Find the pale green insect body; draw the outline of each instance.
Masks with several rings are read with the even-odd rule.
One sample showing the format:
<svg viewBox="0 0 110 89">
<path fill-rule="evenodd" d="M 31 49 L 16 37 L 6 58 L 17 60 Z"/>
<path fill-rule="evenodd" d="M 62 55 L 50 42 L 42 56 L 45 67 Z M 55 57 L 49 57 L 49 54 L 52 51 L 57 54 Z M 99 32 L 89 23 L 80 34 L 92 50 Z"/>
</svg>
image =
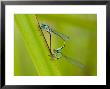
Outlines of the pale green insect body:
<svg viewBox="0 0 110 89">
<path fill-rule="evenodd" d="M 65 42 L 64 41 L 64 45 L 58 48 L 53 50 L 54 54 L 54 56 L 58 59 L 62 57 L 62 50 L 65 46 Z"/>
<path fill-rule="evenodd" d="M 62 50 L 65 46 L 65 42 L 63 46 L 53 50 L 54 54 L 54 57 L 58 59 L 62 58 L 62 57 L 67 60 L 72 64 L 77 66 L 81 68 L 82 68 L 86 67 L 81 63 L 76 60 L 72 59 L 72 58 L 67 56 L 62 53 Z"/>
</svg>

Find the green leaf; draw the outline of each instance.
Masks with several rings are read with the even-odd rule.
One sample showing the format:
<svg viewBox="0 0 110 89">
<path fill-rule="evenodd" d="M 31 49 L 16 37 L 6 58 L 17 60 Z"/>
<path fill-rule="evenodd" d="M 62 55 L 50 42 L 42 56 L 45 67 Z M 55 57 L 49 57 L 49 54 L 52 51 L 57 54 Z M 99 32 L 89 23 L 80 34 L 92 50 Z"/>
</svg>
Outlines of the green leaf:
<svg viewBox="0 0 110 89">
<path fill-rule="evenodd" d="M 85 68 L 81 68 L 73 64 L 63 57 L 57 60 L 53 59 L 49 56 L 50 54 L 46 45 L 46 43 L 41 33 L 37 23 L 36 18 L 34 14 L 15 14 L 14 17 L 14 75 L 17 76 L 88 76 L 88 75 L 92 76 L 96 76 L 97 74 L 97 15 L 95 14 L 38 14 L 37 16 L 39 20 L 40 23 L 45 23 L 52 27 L 52 29 L 58 32 L 62 33 L 66 35 L 70 38 L 67 42 L 66 40 L 66 45 L 64 49 L 62 51 L 65 55 L 72 58 L 85 66 Z M 54 49 L 62 46 L 63 42 L 59 37 L 54 34 L 52 34 L 52 50 Z M 48 33 L 44 32 L 43 32 L 46 37 L 48 44 L 50 39 Z"/>
</svg>

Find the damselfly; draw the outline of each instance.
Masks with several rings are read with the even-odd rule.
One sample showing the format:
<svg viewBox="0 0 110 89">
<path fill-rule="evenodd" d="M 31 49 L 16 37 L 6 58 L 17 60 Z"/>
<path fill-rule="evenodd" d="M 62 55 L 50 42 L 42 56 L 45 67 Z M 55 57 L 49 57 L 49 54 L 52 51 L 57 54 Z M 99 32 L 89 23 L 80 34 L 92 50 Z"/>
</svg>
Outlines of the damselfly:
<svg viewBox="0 0 110 89">
<path fill-rule="evenodd" d="M 50 33 L 50 34 L 53 33 L 61 38 L 65 41 L 69 39 L 69 37 L 63 34 L 52 29 L 49 25 L 45 24 L 40 24 L 40 26 L 39 26 L 41 30 L 44 30 Z"/>
<path fill-rule="evenodd" d="M 58 36 L 64 40 L 65 41 L 69 39 L 69 37 L 63 34 L 52 29 L 48 24 L 40 23 L 39 22 L 38 17 L 37 19 L 37 15 L 36 18 L 38 25 L 41 30 L 45 30 L 46 31 L 50 34 L 52 33 Z"/>
<path fill-rule="evenodd" d="M 74 59 L 63 54 L 62 51 L 62 50 L 65 46 L 64 44 L 63 46 L 53 50 L 54 54 L 53 52 L 53 57 L 57 59 L 60 59 L 62 57 L 68 61 L 72 64 L 77 66 L 81 68 L 82 68 L 86 67 L 81 63 Z"/>
</svg>

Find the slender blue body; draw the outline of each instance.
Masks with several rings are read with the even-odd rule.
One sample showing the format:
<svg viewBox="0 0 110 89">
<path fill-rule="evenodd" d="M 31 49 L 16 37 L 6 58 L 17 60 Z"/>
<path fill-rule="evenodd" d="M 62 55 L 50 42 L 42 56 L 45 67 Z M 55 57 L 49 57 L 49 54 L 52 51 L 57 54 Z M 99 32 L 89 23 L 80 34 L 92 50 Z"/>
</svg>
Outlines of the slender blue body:
<svg viewBox="0 0 110 89">
<path fill-rule="evenodd" d="M 53 33 L 61 38 L 65 41 L 69 39 L 69 37 L 65 35 L 54 30 L 48 25 L 46 24 L 40 24 L 41 31 L 42 30 L 44 30 L 50 33 L 50 34 Z"/>
</svg>

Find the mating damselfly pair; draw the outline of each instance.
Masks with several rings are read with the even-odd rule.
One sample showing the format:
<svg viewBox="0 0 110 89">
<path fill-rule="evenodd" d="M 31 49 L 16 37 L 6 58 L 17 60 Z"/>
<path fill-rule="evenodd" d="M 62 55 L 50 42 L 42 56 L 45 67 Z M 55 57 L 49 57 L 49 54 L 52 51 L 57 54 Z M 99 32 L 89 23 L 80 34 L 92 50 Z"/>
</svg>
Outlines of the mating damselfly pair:
<svg viewBox="0 0 110 89">
<path fill-rule="evenodd" d="M 76 60 L 74 60 L 74 59 L 63 54 L 62 50 L 63 50 L 66 44 L 67 40 L 71 39 L 70 38 L 69 36 L 65 35 L 62 33 L 58 32 L 52 28 L 52 27 L 45 23 L 40 23 L 38 19 L 38 17 L 39 16 L 35 15 L 36 17 L 37 23 L 40 30 L 45 40 L 46 44 L 48 47 L 50 53 L 50 57 L 53 59 L 59 59 L 63 58 L 67 60 L 72 64 L 77 66 L 81 68 L 84 68 L 85 66 Z M 62 46 L 54 49 L 52 51 L 51 46 L 52 43 L 51 38 L 53 34 L 57 36 L 55 37 L 57 37 L 63 40 L 64 42 Z M 49 44 L 48 44 L 46 39 L 43 33 L 43 31 L 49 32 L 48 33 L 50 36 L 50 46 L 49 48 Z"/>
</svg>

